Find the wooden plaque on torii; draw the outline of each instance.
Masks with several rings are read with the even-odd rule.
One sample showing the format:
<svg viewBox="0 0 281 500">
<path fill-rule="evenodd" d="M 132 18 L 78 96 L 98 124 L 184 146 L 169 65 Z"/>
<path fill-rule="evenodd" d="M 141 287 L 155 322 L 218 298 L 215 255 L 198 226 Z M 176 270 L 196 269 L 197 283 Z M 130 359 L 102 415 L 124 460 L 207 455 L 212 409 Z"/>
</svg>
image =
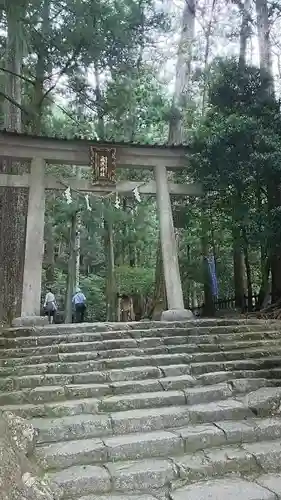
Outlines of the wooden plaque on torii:
<svg viewBox="0 0 281 500">
<path fill-rule="evenodd" d="M 90 159 L 92 170 L 92 180 L 93 184 L 102 184 L 100 185 L 109 184 L 116 184 L 116 148 L 98 148 L 94 146 L 90 146 Z"/>
</svg>

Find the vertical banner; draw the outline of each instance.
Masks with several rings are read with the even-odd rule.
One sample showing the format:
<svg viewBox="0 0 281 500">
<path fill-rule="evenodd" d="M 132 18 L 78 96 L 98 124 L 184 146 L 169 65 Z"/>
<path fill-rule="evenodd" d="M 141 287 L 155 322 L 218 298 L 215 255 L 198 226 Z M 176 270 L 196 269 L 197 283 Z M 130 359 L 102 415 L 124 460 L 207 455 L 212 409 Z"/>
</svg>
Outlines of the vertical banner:
<svg viewBox="0 0 281 500">
<path fill-rule="evenodd" d="M 218 299 L 218 283 L 217 279 L 216 270 L 215 260 L 213 255 L 212 255 L 208 257 L 207 256 L 207 260 L 210 274 L 211 280 L 212 294 L 214 298 Z"/>
</svg>

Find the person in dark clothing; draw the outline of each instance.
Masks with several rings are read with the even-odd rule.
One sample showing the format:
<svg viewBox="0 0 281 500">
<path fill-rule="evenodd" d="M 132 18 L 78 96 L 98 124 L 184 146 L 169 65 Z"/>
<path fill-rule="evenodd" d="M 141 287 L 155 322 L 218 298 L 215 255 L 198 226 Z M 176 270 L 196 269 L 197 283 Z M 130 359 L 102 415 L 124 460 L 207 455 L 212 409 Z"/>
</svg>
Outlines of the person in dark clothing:
<svg viewBox="0 0 281 500">
<path fill-rule="evenodd" d="M 83 323 L 84 321 L 86 309 L 86 299 L 85 295 L 81 292 L 80 288 L 77 288 L 76 291 L 75 295 L 73 297 L 72 302 L 74 306 L 75 310 L 75 322 L 78 323 Z"/>
</svg>

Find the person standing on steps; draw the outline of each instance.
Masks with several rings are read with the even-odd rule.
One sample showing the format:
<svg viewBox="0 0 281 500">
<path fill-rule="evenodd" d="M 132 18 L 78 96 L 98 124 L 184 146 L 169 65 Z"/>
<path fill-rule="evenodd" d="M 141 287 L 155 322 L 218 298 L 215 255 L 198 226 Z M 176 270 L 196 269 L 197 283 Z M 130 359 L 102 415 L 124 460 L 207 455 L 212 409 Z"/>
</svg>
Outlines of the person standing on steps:
<svg viewBox="0 0 281 500">
<path fill-rule="evenodd" d="M 72 302 L 74 306 L 75 310 L 75 322 L 78 323 L 83 323 L 84 321 L 85 314 L 86 308 L 86 298 L 85 296 L 82 292 L 80 288 L 77 288 L 76 291 L 75 295 L 73 297 Z"/>
<path fill-rule="evenodd" d="M 45 297 L 44 305 L 44 309 L 45 313 L 48 317 L 49 324 L 52 324 L 54 321 L 55 314 L 57 310 L 57 305 L 56 301 L 55 296 L 51 288 L 49 288 Z"/>
</svg>

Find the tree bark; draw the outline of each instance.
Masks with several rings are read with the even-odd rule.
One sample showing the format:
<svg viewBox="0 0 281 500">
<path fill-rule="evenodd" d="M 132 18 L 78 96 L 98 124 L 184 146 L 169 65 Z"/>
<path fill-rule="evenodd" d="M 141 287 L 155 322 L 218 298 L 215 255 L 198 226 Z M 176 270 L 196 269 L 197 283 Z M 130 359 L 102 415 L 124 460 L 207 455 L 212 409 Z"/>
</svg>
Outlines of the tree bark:
<svg viewBox="0 0 281 500">
<path fill-rule="evenodd" d="M 76 241 L 76 212 L 72 214 L 71 221 L 71 225 L 69 235 L 69 252 L 68 269 L 66 289 L 66 299 L 65 304 L 66 302 L 65 315 L 65 323 L 72 323 L 72 300 L 75 284 L 76 257 L 76 251 L 75 247 Z"/>
<path fill-rule="evenodd" d="M 280 227 L 280 216 L 274 214 L 279 214 L 281 205 L 281 187 L 280 180 L 278 175 L 271 174 L 267 184 L 268 198 L 268 211 L 270 224 L 272 229 L 270 251 L 270 263 L 272 278 L 272 302 L 278 302 L 281 298 L 281 234 L 279 230 L 277 235 L 275 229 L 273 234 L 273 228 Z M 272 68 L 272 58 L 270 38 L 270 29 L 268 5 L 267 0 L 256 0 L 256 8 L 260 62 L 260 67 L 261 73 L 269 98 L 274 98 L 274 84 Z"/>
<path fill-rule="evenodd" d="M 40 135 L 42 131 L 42 123 L 44 100 L 44 86 L 47 69 L 51 72 L 51 68 L 48 68 L 48 57 L 47 42 L 50 31 L 50 0 L 43 0 L 42 11 L 42 16 L 41 31 L 40 44 L 38 47 L 37 53 L 36 76 L 34 88 L 33 103 L 33 109 L 32 132 L 37 135 Z"/>
<path fill-rule="evenodd" d="M 112 223 L 110 217 L 104 218 L 104 229 L 105 233 L 104 237 L 105 243 L 105 250 L 107 267 L 106 280 L 106 317 L 107 321 L 116 321 L 117 305 L 117 290 L 115 276 L 114 249 L 114 239 Z"/>
<path fill-rule="evenodd" d="M 206 207 L 203 201 L 203 206 L 201 214 L 201 239 L 202 257 L 203 273 L 204 295 L 204 302 L 203 315 L 210 317 L 214 316 L 215 312 L 214 301 L 212 291 L 212 285 L 209 268 L 208 262 L 209 248 L 209 226 L 208 211 L 206 211 Z"/>
<path fill-rule="evenodd" d="M 243 311 L 245 307 L 245 298 L 244 275 L 244 262 L 243 247 L 241 237 L 241 233 L 240 229 L 234 220 L 232 232 L 233 238 L 233 261 L 234 279 L 235 301 L 235 306 Z"/>
<path fill-rule="evenodd" d="M 0 320 L 10 323 L 14 317 L 21 314 L 21 305 L 25 248 L 25 232 L 27 208 L 27 189 L 9 187 L 0 190 L 0 293 L 1 297 L 0 306 Z M 15 75 L 21 75 L 22 65 L 22 42 L 20 38 L 21 28 L 21 19 L 19 10 L 12 11 L 12 7 L 8 5 L 6 10 L 7 22 L 7 33 L 5 67 L 9 72 L 5 72 L 5 94 L 11 99 L 6 99 L 3 104 L 4 120 L 4 129 L 20 132 L 22 127 L 21 116 L 21 78 Z M 11 160 L 1 160 L 0 165 L 0 173 L 22 173 L 23 169 L 19 163 Z"/>
<path fill-rule="evenodd" d="M 154 294 L 153 298 L 152 309 L 148 315 L 153 319 L 160 319 L 162 312 L 167 309 L 167 300 L 164 273 L 162 254 L 160 235 L 158 238 L 158 244 L 156 257 L 155 280 Z"/>
<path fill-rule="evenodd" d="M 244 0 L 244 3 L 241 14 L 242 14 L 242 18 L 240 32 L 240 39 L 239 62 L 239 66 L 240 70 L 243 70 L 246 64 L 247 43 L 251 34 L 251 26 L 250 28 L 251 18 L 250 12 L 251 4 L 251 0 Z"/>
<path fill-rule="evenodd" d="M 54 245 L 54 238 L 53 229 L 51 221 L 49 221 L 49 222 L 45 224 L 45 261 L 46 277 L 46 281 L 48 285 L 53 285 L 54 281 L 55 268 Z"/>
<path fill-rule="evenodd" d="M 267 87 L 268 94 L 273 97 L 274 93 L 274 84 L 272 68 L 272 58 L 270 38 L 270 28 L 268 6 L 267 0 L 256 0 L 256 8 L 257 22 L 258 38 L 260 61 L 260 65 L 261 75 L 265 82 Z"/>
<path fill-rule="evenodd" d="M 248 312 L 252 311 L 253 303 L 252 305 L 253 294 L 252 281 L 251 274 L 251 270 L 249 254 L 249 245 L 246 228 L 244 226 L 242 232 L 243 233 L 244 253 L 244 259 L 246 272 L 247 284 L 247 294 L 248 308 Z"/>
<path fill-rule="evenodd" d="M 181 28 L 181 33 L 178 51 L 176 69 L 176 79 L 169 128 L 169 136 L 168 140 L 170 144 L 181 144 L 184 140 L 184 115 L 190 94 L 191 65 L 192 57 L 192 47 L 195 36 L 195 20 L 197 0 L 185 0 L 184 8 L 182 17 Z"/>
<path fill-rule="evenodd" d="M 168 140 L 169 144 L 179 144 L 183 142 L 184 138 L 184 132 L 183 113 L 185 110 L 190 90 L 190 80 L 192 53 L 192 44 L 194 40 L 195 32 L 195 17 L 197 0 L 186 0 L 182 16 L 181 34 L 179 43 L 176 68 L 176 75 L 175 86 L 172 105 L 170 112 L 170 119 Z M 163 263 L 161 247 L 160 235 L 159 235 L 157 247 L 154 294 L 153 309 L 158 317 L 158 311 L 167 309 L 167 304 L 164 275 Z"/>
<path fill-rule="evenodd" d="M 212 0 L 212 2 L 210 16 L 207 26 L 205 37 L 206 39 L 204 57 L 204 83 L 203 87 L 202 108 L 202 116 L 204 116 L 206 108 L 207 101 L 208 79 L 208 65 L 210 49 L 210 42 L 213 23 L 214 13 L 215 8 L 217 0 Z"/>
</svg>

